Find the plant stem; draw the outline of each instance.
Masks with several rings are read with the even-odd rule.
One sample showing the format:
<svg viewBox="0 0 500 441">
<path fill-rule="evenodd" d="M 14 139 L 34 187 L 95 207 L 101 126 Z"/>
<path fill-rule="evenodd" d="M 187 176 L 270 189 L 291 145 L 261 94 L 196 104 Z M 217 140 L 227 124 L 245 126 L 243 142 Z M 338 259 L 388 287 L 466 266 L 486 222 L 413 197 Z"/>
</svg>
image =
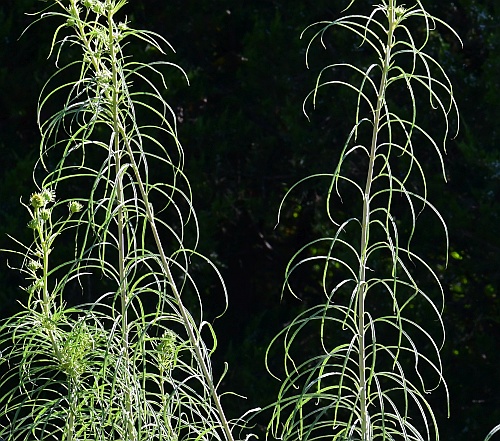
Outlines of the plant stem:
<svg viewBox="0 0 500 441">
<path fill-rule="evenodd" d="M 213 379 L 192 325 L 189 314 L 183 303 L 171 271 L 168 260 L 164 252 L 162 243 L 156 227 L 154 215 L 150 205 L 148 195 L 143 183 L 139 170 L 134 158 L 134 154 L 129 143 L 124 129 L 120 124 L 118 108 L 118 73 L 116 67 L 118 62 L 113 38 L 112 17 L 112 11 L 110 11 L 108 17 L 109 37 L 113 84 L 112 111 L 114 140 L 114 152 L 116 159 L 115 169 L 118 176 L 121 165 L 120 160 L 119 140 L 122 139 L 125 145 L 145 207 L 148 218 L 166 277 L 177 303 L 190 341 L 203 374 L 209 386 L 211 396 L 214 401 L 227 441 L 233 441 L 233 437 L 214 384 Z M 117 178 L 117 201 L 119 205 L 117 216 L 119 243 L 119 266 L 123 336 L 122 341 L 124 356 L 128 358 L 128 344 L 126 308 L 127 301 L 126 296 L 126 283 L 124 271 L 124 235 L 123 192 L 122 179 Z M 133 429 L 132 409 L 129 390 L 126 391 L 127 409 L 129 416 L 129 434 Z M 84 31 L 78 23 L 80 35 L 88 52 L 92 53 L 89 42 Z M 100 67 L 98 62 L 93 56 L 91 60 L 97 71 Z M 76 17 L 79 11 L 74 11 Z"/>
<path fill-rule="evenodd" d="M 46 322 L 45 330 L 48 334 L 55 357 L 61 364 L 63 356 L 60 349 L 52 328 L 53 324 L 52 322 L 51 301 L 48 289 L 49 257 L 53 240 L 52 232 L 52 228 L 47 231 L 44 223 L 39 227 L 38 232 L 43 258 L 43 282 L 42 301 L 43 315 Z M 65 427 L 65 441 L 73 441 L 75 417 L 75 409 L 73 395 L 74 394 L 72 380 L 68 375 L 68 384 L 70 399 L 68 400 L 70 405 L 68 420 Z M 36 211 L 36 219 L 39 215 L 39 208 Z"/>
<path fill-rule="evenodd" d="M 52 316 L 48 286 L 49 260 L 49 254 L 51 250 L 52 241 L 50 235 L 50 230 L 48 234 L 43 225 L 39 227 L 39 235 L 40 245 L 43 256 L 43 282 L 42 297 L 43 313 L 44 317 L 47 321 L 45 329 L 48 334 L 55 355 L 58 360 L 61 360 L 61 355 L 57 340 L 52 329 Z M 39 213 L 37 208 L 36 216 L 38 219 Z"/>
<path fill-rule="evenodd" d="M 357 295 L 358 307 L 358 338 L 359 350 L 360 410 L 362 441 L 370 441 L 370 436 L 366 384 L 366 354 L 365 347 L 366 343 L 365 336 L 365 298 L 367 290 L 366 272 L 367 264 L 367 254 L 369 241 L 370 223 L 370 209 L 371 187 L 373 180 L 374 167 L 376 156 L 379 128 L 381 118 L 381 114 L 385 101 L 385 91 L 387 87 L 388 74 L 390 65 L 392 43 L 395 26 L 395 0 L 390 0 L 387 12 L 388 20 L 387 43 L 385 49 L 385 57 L 382 67 L 382 73 L 377 98 L 377 104 L 374 119 L 367 176 L 363 200 L 363 212 L 361 234 L 361 249 L 360 270 Z"/>
<path fill-rule="evenodd" d="M 128 287 L 125 271 L 125 241 L 124 234 L 125 224 L 123 180 L 121 170 L 120 128 L 118 103 L 119 99 L 119 82 L 117 66 L 119 66 L 120 62 L 117 57 L 117 53 L 116 42 L 114 37 L 113 20 L 113 11 L 110 10 L 107 17 L 108 23 L 109 45 L 110 61 L 112 72 L 111 103 L 112 107 L 111 110 L 113 126 L 113 153 L 115 160 L 116 192 L 116 198 L 118 205 L 117 213 L 118 243 L 119 288 L 121 307 L 121 327 L 122 355 L 124 363 L 125 398 L 126 420 L 126 440 L 131 440 L 135 439 L 134 421 L 130 390 L 130 384 L 128 372 L 130 364 L 129 356 L 128 322 L 127 313 L 128 297 L 127 293 Z"/>
<path fill-rule="evenodd" d="M 210 372 L 199 344 L 199 340 L 196 336 L 191 323 L 188 312 L 182 302 L 181 296 L 172 274 L 168 260 L 164 252 L 162 243 L 158 232 L 156 226 L 154 215 L 150 205 L 147 193 L 142 182 L 138 167 L 133 157 L 133 153 L 129 143 L 125 140 L 126 146 L 132 161 L 132 166 L 136 175 L 136 178 L 145 207 L 147 215 L 153 234 L 167 280 L 172 289 L 173 294 L 179 307 L 180 312 L 188 334 L 189 340 L 195 351 L 196 357 L 205 378 L 209 386 L 211 395 L 217 409 L 222 427 L 225 433 L 227 441 L 233 441 L 233 437 L 230 429 L 229 424 L 224 412 Z"/>
</svg>

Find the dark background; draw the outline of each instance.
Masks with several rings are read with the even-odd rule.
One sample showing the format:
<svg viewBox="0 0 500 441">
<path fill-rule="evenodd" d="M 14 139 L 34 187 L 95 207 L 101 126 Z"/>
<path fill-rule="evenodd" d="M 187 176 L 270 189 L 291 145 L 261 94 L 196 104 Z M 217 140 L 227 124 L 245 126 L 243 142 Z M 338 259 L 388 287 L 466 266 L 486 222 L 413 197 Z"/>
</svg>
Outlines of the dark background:
<svg viewBox="0 0 500 441">
<path fill-rule="evenodd" d="M 362 62 L 371 54 L 346 35 L 331 41 L 327 51 L 315 51 L 311 69 L 307 70 L 303 59 L 307 40 L 299 40 L 300 33 L 309 23 L 337 18 L 342 6 L 330 1 L 212 0 L 130 1 L 126 11 L 133 27 L 158 31 L 177 51 L 167 57 L 187 71 L 191 84 L 188 88 L 177 73 L 171 72 L 168 99 L 178 115 L 179 136 L 186 153 L 186 173 L 190 180 L 202 232 L 201 252 L 212 258 L 221 270 L 228 288 L 230 305 L 226 315 L 214 324 L 220 340 L 214 363 L 229 362 L 229 370 L 222 387 L 247 396 L 248 400 L 227 401 L 232 418 L 246 409 L 267 404 L 275 398 L 279 384 L 265 372 L 264 351 L 271 339 L 297 312 L 317 302 L 321 295 L 315 274 L 304 274 L 300 280 L 301 302 L 281 291 L 284 269 L 294 252 L 325 229 L 321 184 L 302 187 L 285 206 L 281 225 L 275 229 L 279 203 L 286 190 L 297 180 L 312 173 L 331 172 L 353 120 L 352 95 L 338 87 L 324 91 L 309 123 L 302 113 L 302 101 L 314 85 L 317 71 L 329 62 Z M 450 231 L 450 264 L 443 272 L 443 232 L 435 218 L 422 216 L 416 249 L 438 268 L 447 301 L 444 318 L 448 338 L 441 354 L 451 398 L 451 417 L 446 419 L 446 405 L 440 392 L 431 397 L 444 440 L 481 440 L 500 420 L 500 302 L 499 298 L 500 258 L 499 196 L 500 176 L 500 135 L 498 127 L 500 79 L 500 4 L 495 0 L 459 0 L 452 2 L 423 2 L 432 12 L 450 24 L 462 38 L 464 47 L 444 28 L 431 36 L 429 52 L 441 62 L 453 83 L 461 117 L 460 136 L 447 142 L 446 171 L 448 182 L 443 183 L 436 155 L 419 157 L 428 175 L 429 199 L 441 211 Z M 0 249 L 12 246 L 5 233 L 27 240 L 26 215 L 18 201 L 33 192 L 32 169 L 38 154 L 39 135 L 36 123 L 36 104 L 41 87 L 55 70 L 53 59 L 47 60 L 52 34 L 58 23 L 53 18 L 36 24 L 19 39 L 23 30 L 34 18 L 23 13 L 40 11 L 47 3 L 33 0 L 2 0 L 0 12 Z M 16 299 L 22 295 L 20 275 L 7 269 L 5 253 L 0 256 L 0 315 L 5 317 L 16 311 Z M 211 296 L 211 275 L 195 269 L 206 281 L 205 303 L 213 316 L 220 308 L 220 299 Z M 429 129 L 441 123 L 429 111 L 419 112 L 420 124 Z M 130 48 L 134 55 L 144 61 L 158 56 L 137 45 Z M 356 1 L 358 11 L 370 12 L 372 1 Z M 424 277 L 422 286 L 432 286 Z"/>
</svg>

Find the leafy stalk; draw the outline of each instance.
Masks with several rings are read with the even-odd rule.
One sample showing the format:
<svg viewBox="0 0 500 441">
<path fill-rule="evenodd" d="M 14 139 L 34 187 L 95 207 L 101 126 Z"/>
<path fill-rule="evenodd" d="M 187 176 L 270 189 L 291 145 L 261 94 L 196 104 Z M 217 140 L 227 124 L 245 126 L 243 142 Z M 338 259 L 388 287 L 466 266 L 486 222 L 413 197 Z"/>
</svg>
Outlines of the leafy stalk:
<svg viewBox="0 0 500 441">
<path fill-rule="evenodd" d="M 367 382 L 365 361 L 366 355 L 366 349 L 365 334 L 366 330 L 365 321 L 365 298 L 367 291 L 367 287 L 366 270 L 368 266 L 368 257 L 370 222 L 370 201 L 372 196 L 371 190 L 378 144 L 378 135 L 380 130 L 381 116 L 385 102 L 385 92 L 388 86 L 387 82 L 391 59 L 391 50 L 393 43 L 393 36 L 396 20 L 394 6 L 394 0 L 389 0 L 389 5 L 387 9 L 388 17 L 388 21 L 387 42 L 385 46 L 385 56 L 382 66 L 382 74 L 378 91 L 374 119 L 367 175 L 363 200 L 363 209 L 361 228 L 361 234 L 359 280 L 356 297 L 358 302 L 359 362 L 360 396 L 360 404 L 361 432 L 364 436 L 363 441 L 368 441 L 369 433 L 369 421 L 367 421 L 368 410 L 366 392 L 366 386 Z"/>
<path fill-rule="evenodd" d="M 268 359 L 274 355 L 278 341 L 283 344 L 285 377 L 269 425 L 269 431 L 276 437 L 287 440 L 311 440 L 322 439 L 371 441 L 377 439 L 421 440 L 439 437 L 436 418 L 424 395 L 444 383 L 439 352 L 444 342 L 440 302 L 421 288 L 414 275 L 416 269 L 428 271 L 436 283 L 442 300 L 443 291 L 437 276 L 428 263 L 409 248 L 416 231 L 416 218 L 425 209 L 431 210 L 443 226 L 448 244 L 448 233 L 443 219 L 427 198 L 426 177 L 416 151 L 427 142 L 443 163 L 438 143 L 417 123 L 417 109 L 420 96 L 427 94 L 431 108 L 441 111 L 444 118 L 445 140 L 449 130 L 449 115 L 456 107 L 451 85 L 440 64 L 424 51 L 436 23 L 443 23 L 428 13 L 419 1 L 409 9 L 397 4 L 396 0 L 388 0 L 375 7 L 369 15 L 347 15 L 331 22 L 321 22 L 308 27 L 306 32 L 318 25 L 321 29 L 315 32 L 307 48 L 306 61 L 308 67 L 312 43 L 319 39 L 324 49 L 327 33 L 341 28 L 351 32 L 361 40 L 359 46 L 366 46 L 374 52 L 377 62 L 363 67 L 348 63 L 331 64 L 321 70 L 315 88 L 308 96 L 316 106 L 320 89 L 327 85 L 342 85 L 355 92 L 355 124 L 342 149 L 334 172 L 309 176 L 291 187 L 284 198 L 280 210 L 291 192 L 298 186 L 312 179 L 329 177 L 330 184 L 326 198 L 326 215 L 331 224 L 332 234 L 314 240 L 299 250 L 287 266 L 284 287 L 300 297 L 293 284 L 295 274 L 324 262 L 321 283 L 325 301 L 304 311 L 274 338 L 267 352 Z M 432 312 L 442 329 L 443 339 L 438 342 L 419 320 L 418 306 Z M 349 192 L 345 200 L 360 205 L 360 215 L 337 220 L 334 207 L 344 204 L 343 192 Z M 348 166 L 350 157 L 365 172 L 349 175 Z M 437 386 L 428 387 L 424 373 L 436 376 Z M 349 80 L 324 77 L 344 70 Z M 409 99 L 406 108 L 401 107 L 402 93 L 406 93 Z M 296 348 L 306 346 L 310 348 L 305 358 Z M 409 217 L 409 224 L 405 229 L 401 220 Z M 394 339 L 382 343 L 380 335 Z M 318 336 L 317 345 L 310 344 Z"/>
<path fill-rule="evenodd" d="M 126 0 L 54 0 L 57 10 L 46 10 L 40 18 L 53 17 L 65 20 L 56 30 L 51 50 L 59 60 L 66 58 L 64 49 L 69 43 L 81 51 L 81 59 L 61 67 L 45 86 L 39 103 L 39 123 L 42 136 L 40 162 L 46 170 L 35 198 L 52 197 L 30 210 L 35 243 L 14 254 L 33 264 L 33 269 L 19 269 L 35 280 L 24 312 L 0 325 L 0 343 L 8 356 L 0 361 L 9 367 L 0 385 L 8 391 L 1 399 L 0 436 L 10 440 L 32 439 L 49 440 L 103 439 L 140 440 L 211 439 L 233 441 L 231 426 L 224 413 L 210 365 L 211 349 L 201 335 L 208 328 L 216 346 L 215 334 L 201 314 L 195 319 L 184 301 L 185 294 L 198 299 L 197 308 L 202 311 L 200 292 L 188 269 L 192 259 L 200 259 L 218 272 L 208 260 L 197 253 L 198 229 L 188 181 L 182 170 L 183 152 L 177 137 L 175 115 L 163 96 L 167 81 L 162 67 L 175 65 L 166 61 L 141 64 L 123 53 L 131 37 L 164 55 L 165 39 L 152 32 L 137 30 L 115 19 Z M 56 238 L 74 245 L 74 256 L 51 268 L 48 257 Z M 50 201 L 53 213 L 69 203 L 70 216 L 51 224 L 49 217 L 38 215 Z M 80 68 L 79 78 L 70 82 L 56 82 L 75 67 Z M 46 116 L 53 102 L 59 102 L 62 93 L 67 93 L 62 109 Z M 73 293 L 81 290 L 89 302 L 76 302 Z M 187 223 L 195 223 L 189 235 L 184 234 Z M 51 195 L 58 194 L 73 194 L 56 201 Z M 39 327 L 27 326 L 26 322 L 43 324 Z M 185 244 L 195 231 L 193 244 Z"/>
</svg>

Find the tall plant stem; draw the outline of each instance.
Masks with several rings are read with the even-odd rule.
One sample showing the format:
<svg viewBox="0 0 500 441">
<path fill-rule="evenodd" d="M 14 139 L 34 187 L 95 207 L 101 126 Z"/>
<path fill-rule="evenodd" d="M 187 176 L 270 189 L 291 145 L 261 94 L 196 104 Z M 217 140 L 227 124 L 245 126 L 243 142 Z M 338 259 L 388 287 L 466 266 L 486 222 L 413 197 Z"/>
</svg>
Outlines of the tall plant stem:
<svg viewBox="0 0 500 441">
<path fill-rule="evenodd" d="M 132 162 L 132 165 L 145 206 L 146 212 L 160 257 L 165 275 L 178 305 L 190 342 L 193 347 L 204 377 L 208 383 L 210 388 L 210 392 L 220 418 L 222 427 L 225 433 L 227 441 L 234 441 L 228 422 L 223 409 L 211 374 L 206 362 L 199 343 L 200 338 L 196 336 L 191 323 L 189 315 L 182 301 L 181 296 L 171 271 L 169 262 L 164 252 L 163 247 L 156 225 L 154 215 L 151 204 L 149 202 L 147 193 L 142 182 L 138 167 L 133 157 L 133 153 L 129 143 L 125 140 L 126 146 Z"/>
<path fill-rule="evenodd" d="M 127 139 L 127 135 L 119 117 L 118 101 L 119 81 L 117 67 L 119 63 L 116 46 L 113 37 L 113 11 L 110 11 L 107 17 L 108 21 L 110 45 L 110 56 L 112 67 L 113 94 L 112 99 L 113 135 L 113 153 L 115 157 L 115 167 L 117 179 L 116 188 L 116 194 L 118 205 L 117 217 L 119 248 L 119 269 L 121 305 L 122 334 L 123 355 L 128 363 L 128 336 L 127 331 L 128 327 L 126 309 L 128 299 L 126 287 L 124 247 L 125 243 L 124 234 L 124 214 L 123 205 L 124 199 L 121 172 L 121 154 L 126 152 L 135 175 L 137 184 L 145 207 L 146 213 L 160 258 L 165 276 L 175 298 L 191 344 L 194 349 L 197 360 L 210 389 L 210 393 L 216 408 L 227 441 L 234 441 L 228 421 L 223 410 L 210 370 L 206 362 L 200 343 L 200 338 L 196 336 L 189 314 L 183 303 L 178 289 L 171 271 L 169 261 L 164 251 L 162 242 L 156 226 L 153 210 L 149 202 L 148 193 L 143 183 L 138 166 L 134 158 L 134 153 Z M 127 411 L 131 417 L 133 409 L 129 389 L 126 393 Z M 91 52 L 90 45 L 85 33 L 78 23 L 81 37 L 86 48 Z M 129 418 L 127 430 L 130 436 L 133 432 L 133 419 Z M 91 60 L 97 70 L 99 70 L 99 61 L 92 57 Z M 125 151 L 120 151 L 120 140 L 124 145 Z M 78 10 L 73 13 L 78 17 Z"/>
<path fill-rule="evenodd" d="M 43 286 L 42 297 L 43 313 L 47 323 L 51 321 L 52 317 L 51 306 L 51 300 L 49 296 L 48 285 L 49 262 L 49 258 L 51 243 L 50 238 L 43 227 L 39 227 L 40 247 L 41 245 L 43 256 Z M 50 325 L 46 327 L 46 331 L 50 339 L 52 347 L 56 356 L 60 361 L 61 355 L 57 340 L 52 329 L 51 329 Z M 37 215 L 38 217 L 38 210 Z"/>
<path fill-rule="evenodd" d="M 38 233 L 43 256 L 43 282 L 42 301 L 43 315 L 47 322 L 45 323 L 50 323 L 52 319 L 53 314 L 51 310 L 51 301 L 48 288 L 49 260 L 49 255 L 51 250 L 52 240 L 49 233 L 47 233 L 45 226 L 40 226 Z M 65 436 L 64 441 L 73 441 L 74 427 L 74 419 L 75 411 L 74 400 L 75 402 L 73 380 L 68 377 L 68 382 L 70 393 L 69 405 L 70 405 L 68 418 L 65 430 Z M 59 346 L 58 341 L 50 324 L 45 327 L 45 329 L 50 340 L 53 351 L 57 360 L 62 361 L 63 355 Z M 37 218 L 39 214 L 38 208 L 36 214 Z"/>
<path fill-rule="evenodd" d="M 388 74 L 390 66 L 391 52 L 394 31 L 396 22 L 395 17 L 395 0 L 390 0 L 387 11 L 388 21 L 387 43 L 385 50 L 385 56 L 382 67 L 382 74 L 379 87 L 377 99 L 377 105 L 375 111 L 368 168 L 363 201 L 363 213 L 361 231 L 361 237 L 360 270 L 357 294 L 358 308 L 358 333 L 359 355 L 359 369 L 360 389 L 359 393 L 360 405 L 361 430 L 364 441 L 370 441 L 368 414 L 367 392 L 366 387 L 367 380 L 366 376 L 365 325 L 365 297 L 367 289 L 366 272 L 367 265 L 370 224 L 370 204 L 371 192 L 378 139 L 378 135 L 382 109 L 385 102 L 385 91 L 387 86 Z"/>
<path fill-rule="evenodd" d="M 182 301 L 181 296 L 171 271 L 168 259 L 164 252 L 163 245 L 155 223 L 154 213 L 150 204 L 147 191 L 143 183 L 139 168 L 134 159 L 134 153 L 127 138 L 124 127 L 120 123 L 118 112 L 118 73 L 116 67 L 119 62 L 116 58 L 116 51 L 112 39 L 112 13 L 109 14 L 109 22 L 110 48 L 111 53 L 113 81 L 113 109 L 114 153 L 116 157 L 115 167 L 117 176 L 117 201 L 119 205 L 117 217 L 118 226 L 119 246 L 120 289 L 122 306 L 122 318 L 123 346 L 124 358 L 128 354 L 127 349 L 128 343 L 126 306 L 127 302 L 126 293 L 126 280 L 124 272 L 124 236 L 123 191 L 122 180 L 119 175 L 121 166 L 120 159 L 120 140 L 123 141 L 131 165 L 145 206 L 147 216 L 160 257 L 165 275 L 178 305 L 190 341 L 203 374 L 209 386 L 211 395 L 217 410 L 227 441 L 234 441 L 229 424 L 222 407 L 211 373 L 200 345 L 200 337 L 196 336 L 189 314 Z M 126 391 L 127 411 L 132 415 L 131 401 L 129 391 Z M 133 429 L 132 418 L 129 422 L 129 434 Z"/>
<path fill-rule="evenodd" d="M 125 273 L 125 258 L 124 217 L 124 203 L 123 180 L 121 170 L 121 162 L 120 133 L 119 110 L 118 106 L 120 85 L 117 68 L 120 62 L 117 58 L 117 51 L 113 26 L 113 10 L 108 13 L 108 27 L 110 59 L 112 71 L 112 102 L 113 140 L 113 153 L 115 161 L 116 189 L 116 197 L 118 205 L 117 212 L 118 244 L 119 291 L 121 308 L 121 327 L 122 355 L 125 365 L 125 372 L 129 367 L 129 358 L 128 354 L 129 348 L 127 311 L 128 299 L 127 291 L 128 289 L 127 279 Z M 131 440 L 135 438 L 133 411 L 130 393 L 129 377 L 126 374 L 125 406 L 128 418 L 127 419 L 126 439 Z"/>
</svg>

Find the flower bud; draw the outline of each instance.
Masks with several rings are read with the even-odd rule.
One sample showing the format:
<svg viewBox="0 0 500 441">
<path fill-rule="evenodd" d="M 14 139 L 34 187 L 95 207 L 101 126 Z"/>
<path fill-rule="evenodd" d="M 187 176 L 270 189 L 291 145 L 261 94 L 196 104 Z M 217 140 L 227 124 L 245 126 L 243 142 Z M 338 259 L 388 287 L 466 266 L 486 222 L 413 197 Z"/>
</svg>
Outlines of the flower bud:
<svg viewBox="0 0 500 441">
<path fill-rule="evenodd" d="M 41 268 L 42 268 L 42 264 L 38 261 L 36 260 L 32 260 L 32 259 L 27 263 L 27 267 L 32 271 L 35 271 Z"/>
<path fill-rule="evenodd" d="M 44 189 L 41 193 L 41 195 L 47 203 L 56 201 L 55 200 L 55 191 L 51 189 Z"/>
<path fill-rule="evenodd" d="M 41 209 L 39 213 L 40 219 L 44 221 L 48 221 L 50 218 L 50 213 L 51 213 L 49 209 L 44 208 L 42 209 Z"/>
<path fill-rule="evenodd" d="M 68 203 L 68 207 L 71 214 L 80 212 L 83 208 L 83 205 L 77 201 L 72 201 Z"/>
<path fill-rule="evenodd" d="M 406 9 L 402 6 L 398 6 L 395 8 L 395 12 L 396 16 L 398 19 L 402 17 L 406 11 Z"/>
<path fill-rule="evenodd" d="M 45 198 L 39 193 L 33 193 L 30 198 L 30 203 L 32 207 L 36 208 L 40 208 L 44 206 L 47 202 Z"/>
<path fill-rule="evenodd" d="M 41 226 L 41 221 L 38 219 L 31 219 L 28 223 L 27 225 L 29 229 L 35 230 Z"/>
</svg>

